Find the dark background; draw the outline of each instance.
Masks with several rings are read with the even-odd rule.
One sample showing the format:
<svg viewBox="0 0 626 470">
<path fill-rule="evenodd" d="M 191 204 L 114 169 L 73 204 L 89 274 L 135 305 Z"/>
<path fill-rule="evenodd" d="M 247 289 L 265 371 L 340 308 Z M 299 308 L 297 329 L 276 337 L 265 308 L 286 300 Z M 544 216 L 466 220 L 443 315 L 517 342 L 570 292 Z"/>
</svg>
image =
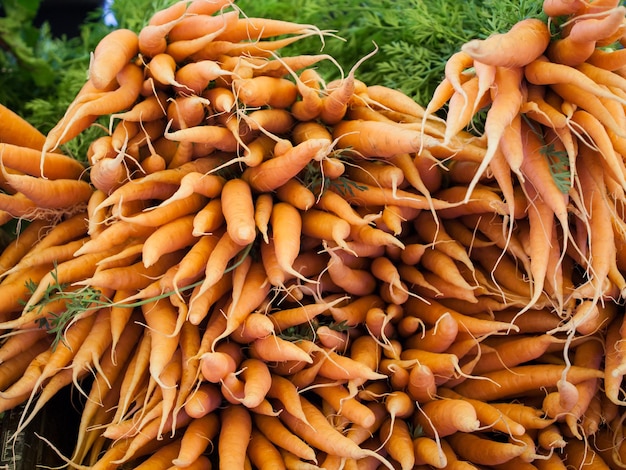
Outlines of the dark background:
<svg viewBox="0 0 626 470">
<path fill-rule="evenodd" d="M 35 25 L 40 25 L 44 22 L 49 22 L 53 35 L 58 36 L 65 35 L 69 37 L 77 36 L 79 29 L 79 25 L 83 23 L 88 13 L 104 6 L 104 0 L 43 0 L 40 5 L 35 21 Z"/>
</svg>

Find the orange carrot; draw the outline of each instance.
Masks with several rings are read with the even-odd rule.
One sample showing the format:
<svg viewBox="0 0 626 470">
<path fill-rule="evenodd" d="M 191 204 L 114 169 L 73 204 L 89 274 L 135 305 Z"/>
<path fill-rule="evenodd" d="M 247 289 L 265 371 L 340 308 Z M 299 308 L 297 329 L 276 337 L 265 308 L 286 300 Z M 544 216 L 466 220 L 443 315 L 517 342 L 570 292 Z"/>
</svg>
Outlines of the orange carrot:
<svg viewBox="0 0 626 470">
<path fill-rule="evenodd" d="M 222 396 L 218 387 L 211 383 L 201 383 L 197 389 L 193 391 L 185 403 L 184 408 L 187 414 L 193 418 L 198 419 L 210 414 L 218 408 L 222 401 Z"/>
<path fill-rule="evenodd" d="M 250 244 L 256 238 L 256 227 L 254 219 L 254 204 L 251 192 L 251 188 L 245 180 L 238 178 L 234 178 L 229 180 L 225 183 L 221 193 L 222 206 L 228 232 L 234 242 L 242 246 Z"/>
<path fill-rule="evenodd" d="M 182 15 L 180 18 L 168 33 L 167 38 L 171 42 L 183 40 L 189 40 L 198 38 L 206 34 L 210 34 L 221 28 L 225 21 L 221 16 L 231 17 L 235 17 L 239 16 L 240 12 L 236 10 L 228 12 L 223 12 L 219 15 L 201 14 L 202 15 L 192 14 Z M 226 23 L 230 25 L 237 23 L 227 18 Z"/>
<path fill-rule="evenodd" d="M 492 380 L 479 385 L 483 389 L 478 393 L 475 381 L 467 381 L 459 385 L 454 389 L 460 394 L 472 398 L 481 399 L 489 401 L 508 396 L 513 393 L 518 394 L 540 386 L 556 386 L 564 371 L 564 366 L 553 364 L 532 364 L 518 366 L 483 374 L 482 376 Z M 605 372 L 595 369 L 571 366 L 567 371 L 567 379 L 574 384 L 590 379 L 603 377 Z"/>
<path fill-rule="evenodd" d="M 316 460 L 316 455 L 314 449 L 312 448 L 284 426 L 278 417 L 263 415 L 258 413 L 253 415 L 254 425 L 272 442 L 283 449 L 287 449 L 299 458 L 312 461 Z"/>
<path fill-rule="evenodd" d="M 194 218 L 192 234 L 196 236 L 209 235 L 221 228 L 224 222 L 221 199 L 219 197 L 208 201 L 206 205 L 198 211 L 196 213 Z"/>
<path fill-rule="evenodd" d="M 272 362 L 295 361 L 299 361 L 312 364 L 313 360 L 309 354 L 295 344 L 289 341 L 283 339 L 279 336 L 267 336 L 269 337 L 259 338 L 253 341 L 250 345 L 250 354 L 253 357 Z"/>
<path fill-rule="evenodd" d="M 3 176 L 12 189 L 23 194 L 40 208 L 47 209 L 68 208 L 82 204 L 86 204 L 91 196 L 93 189 L 87 182 L 79 180 L 65 179 L 48 179 L 22 174 L 9 173 L 2 163 L 1 154 L 0 155 L 0 166 Z"/>
<path fill-rule="evenodd" d="M 72 139 L 95 121 L 96 117 L 116 112 L 127 108 L 135 102 L 139 95 L 144 73 L 141 68 L 133 63 L 128 63 L 117 73 L 116 77 L 119 87 L 112 91 L 105 91 L 99 96 L 70 108 L 65 115 L 46 136 L 46 141 L 41 152 L 53 150 Z"/>
<path fill-rule="evenodd" d="M 296 100 L 297 90 L 297 86 L 292 82 L 286 79 L 266 76 L 258 76 L 253 78 L 233 80 L 233 90 L 238 99 L 245 105 L 250 107 L 265 106 L 269 106 L 277 108 L 285 108 L 291 105 Z"/>
<path fill-rule="evenodd" d="M 520 108 L 523 101 L 523 97 L 521 89 L 522 73 L 522 69 L 506 68 L 501 67 L 496 69 L 494 81 L 497 91 L 494 96 L 485 123 L 485 135 L 487 139 L 487 151 L 468 187 L 468 197 L 489 165 L 498 147 L 504 133 L 505 128 L 513 121 L 514 116 L 518 114 Z"/>
<path fill-rule="evenodd" d="M 310 139 L 294 146 L 284 154 L 265 161 L 257 166 L 248 168 L 243 173 L 242 178 L 248 182 L 253 189 L 259 192 L 265 192 L 274 190 L 284 184 L 299 173 L 309 163 L 314 160 L 319 161 L 326 157 L 330 149 L 330 145 L 328 141 L 324 139 Z"/>
<path fill-rule="evenodd" d="M 321 411 L 307 400 L 302 398 L 303 407 L 310 425 L 304 423 L 286 412 L 281 413 L 281 418 L 290 429 L 297 435 L 309 442 L 317 448 L 331 455 L 335 455 L 343 457 L 359 459 L 367 457 L 374 457 L 387 468 L 393 468 L 391 464 L 383 457 L 369 449 L 363 448 L 350 439 L 344 436 L 328 423 Z"/>
<path fill-rule="evenodd" d="M 507 67 L 523 67 L 543 54 L 551 39 L 551 35 L 546 23 L 542 20 L 534 18 L 528 18 L 518 22 L 506 32 L 501 34 L 495 34 L 483 40 L 477 39 L 469 41 L 462 46 L 462 50 L 478 61 L 491 65 Z M 525 46 L 524 50 L 520 52 L 519 47 L 522 42 Z"/>
<path fill-rule="evenodd" d="M 194 244 L 198 240 L 192 233 L 193 222 L 195 215 L 189 214 L 164 224 L 159 227 L 144 241 L 142 249 L 142 260 L 145 267 L 147 268 L 155 264 L 162 255 L 173 252 Z"/>
<path fill-rule="evenodd" d="M 222 470 L 238 468 L 244 468 L 244 462 L 252 430 L 252 422 L 250 412 L 243 405 L 229 405 L 221 410 L 220 414 L 221 424 L 221 430 L 218 441 L 219 468 Z"/>
<path fill-rule="evenodd" d="M 471 403 L 464 400 L 452 398 L 445 399 L 433 400 L 426 403 L 422 404 L 415 417 L 415 422 L 423 428 L 426 435 L 430 437 L 438 436 L 443 437 L 453 434 L 459 431 L 470 433 L 477 431 L 480 426 L 476 411 Z"/>
<path fill-rule="evenodd" d="M 97 89 L 103 89 L 113 81 L 120 70 L 136 56 L 139 51 L 137 33 L 128 29 L 116 29 L 104 37 L 95 48 L 89 70 L 89 79 Z"/>
<path fill-rule="evenodd" d="M 41 150 L 45 141 L 45 135 L 14 111 L 8 108 L 4 105 L 0 103 L 0 119 L 5 123 L 0 134 L 0 141 L 6 144 L 37 150 Z"/>
<path fill-rule="evenodd" d="M 243 277 L 242 275 L 243 285 L 238 299 L 233 292 L 233 300 L 224 307 L 224 314 L 226 315 L 227 321 L 224 332 L 216 338 L 214 343 L 226 337 L 236 330 L 244 321 L 247 316 L 263 302 L 270 290 L 271 286 L 267 281 L 267 277 L 262 263 L 250 261 L 251 265 Z M 235 272 L 233 283 L 233 291 L 237 289 L 235 276 Z"/>
</svg>

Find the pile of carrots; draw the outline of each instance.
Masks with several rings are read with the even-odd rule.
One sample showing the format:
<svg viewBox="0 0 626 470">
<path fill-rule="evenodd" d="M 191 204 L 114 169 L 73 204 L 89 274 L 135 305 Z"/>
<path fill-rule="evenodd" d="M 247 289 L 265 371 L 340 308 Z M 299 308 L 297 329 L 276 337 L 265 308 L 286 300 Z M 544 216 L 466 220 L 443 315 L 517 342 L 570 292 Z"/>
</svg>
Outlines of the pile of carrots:
<svg viewBox="0 0 626 470">
<path fill-rule="evenodd" d="M 57 125 L 45 137 L 7 109 L 0 151 L 2 221 L 27 220 L 18 237 L 0 253 L 0 411 L 24 406 L 19 433 L 59 390 L 72 385 L 80 397 L 81 418 L 74 452 L 61 457 L 75 469 L 472 469 L 623 468 L 625 346 L 626 234 L 626 56 L 623 51 L 626 9 L 614 0 L 544 0 L 546 20 L 526 19 L 504 33 L 468 43 L 447 61 L 445 77 L 425 108 L 397 90 L 361 82 L 356 77 L 361 60 L 341 79 L 327 84 L 316 71 L 316 64 L 334 59 L 326 54 L 289 56 L 288 44 L 333 35 L 314 26 L 245 16 L 231 0 L 181 0 L 156 13 L 141 31 L 115 30 L 94 51 L 87 81 Z M 90 146 L 87 168 L 61 152 L 62 145 L 105 116 L 109 131 Z M 485 116 L 483 133 L 467 131 L 480 115 Z"/>
</svg>

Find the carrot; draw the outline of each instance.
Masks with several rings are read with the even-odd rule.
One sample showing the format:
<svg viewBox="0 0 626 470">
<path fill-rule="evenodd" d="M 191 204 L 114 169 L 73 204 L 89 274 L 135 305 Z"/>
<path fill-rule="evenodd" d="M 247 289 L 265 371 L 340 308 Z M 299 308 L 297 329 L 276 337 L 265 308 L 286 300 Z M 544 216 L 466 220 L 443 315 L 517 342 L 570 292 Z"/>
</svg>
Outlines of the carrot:
<svg viewBox="0 0 626 470">
<path fill-rule="evenodd" d="M 51 265 L 55 263 L 60 263 L 68 260 L 72 258 L 75 251 L 85 243 L 86 238 L 72 241 L 62 246 L 53 246 L 34 251 L 24 256 L 21 261 L 12 268 L 4 273 L 4 275 L 10 275 L 18 271 L 31 267 L 45 265 Z"/>
<path fill-rule="evenodd" d="M 388 417 L 382 424 L 379 431 L 381 440 L 383 441 L 383 445 L 392 459 L 399 464 L 401 469 L 405 470 L 414 468 L 415 462 L 415 453 L 413 447 L 413 441 L 411 437 L 407 422 L 403 420 L 395 421 Z"/>
<path fill-rule="evenodd" d="M 350 148 L 359 156 L 367 158 L 372 157 L 389 158 L 402 153 L 412 153 L 417 152 L 424 148 L 428 149 L 436 146 L 440 143 L 429 136 L 424 136 L 418 131 L 404 128 L 396 124 L 362 120 L 342 120 L 333 127 L 333 138 L 337 139 L 337 145 L 341 148 Z"/>
<path fill-rule="evenodd" d="M 235 341 L 241 344 L 247 344 L 255 340 L 255 339 L 265 337 L 275 333 L 274 325 L 270 319 L 266 314 L 252 311 L 245 319 L 239 327 L 231 334 L 231 338 Z"/>
<path fill-rule="evenodd" d="M 332 407 L 337 413 L 351 422 L 364 427 L 371 427 L 375 422 L 375 415 L 368 407 L 364 405 L 351 395 L 348 389 L 340 384 L 336 384 L 331 381 L 325 381 L 321 380 L 311 386 L 314 393 L 318 395 Z"/>
<path fill-rule="evenodd" d="M 550 41 L 550 32 L 545 22 L 534 18 L 528 18 L 518 22 L 505 33 L 495 34 L 483 40 L 478 39 L 472 40 L 464 44 L 461 49 L 475 59 L 486 64 L 507 67 L 524 67 L 538 57 L 543 54 Z M 518 46 L 523 43 L 525 48 L 521 51 Z"/>
<path fill-rule="evenodd" d="M 243 79 L 237 79 L 233 80 L 233 91 L 235 95 L 244 105 L 249 107 L 268 106 L 275 108 L 286 108 L 295 102 L 297 93 L 297 86 L 292 82 L 284 78 L 278 78 L 266 76 L 256 76 L 258 77 Z"/>
<path fill-rule="evenodd" d="M 232 275 L 223 276 L 210 287 L 201 293 L 202 285 L 196 286 L 192 292 L 189 303 L 188 319 L 192 324 L 196 325 L 200 324 L 210 311 L 212 306 L 228 292 L 232 289 Z M 225 318 L 222 314 L 221 317 L 224 323 L 220 328 L 225 327 Z"/>
<path fill-rule="evenodd" d="M 128 215 L 124 215 L 120 214 L 119 217 L 122 221 L 129 222 L 133 224 L 142 225 L 150 227 L 158 227 L 174 220 L 178 218 L 195 212 L 203 207 L 207 202 L 207 197 L 197 193 L 193 193 L 189 196 L 178 200 L 164 206 L 158 206 L 141 212 Z"/>
<path fill-rule="evenodd" d="M 71 362 L 75 351 L 87 336 L 95 320 L 94 314 L 80 318 L 73 323 L 64 331 L 64 340 L 54 350 L 50 349 L 50 353 L 42 352 L 33 359 L 22 377 L 8 388 L 0 394 L 3 398 L 8 398 L 20 396 L 27 392 L 31 393 L 26 406 L 27 408 L 42 384 L 48 379 L 57 374 L 60 370 Z M 69 377 L 71 382 L 72 373 L 70 373 Z"/>
<path fill-rule="evenodd" d="M 336 330 L 326 325 L 323 325 L 316 328 L 315 333 L 321 345 L 329 349 L 335 349 L 339 351 L 345 351 L 347 347 L 349 340 L 348 334 L 344 332 Z"/>
<path fill-rule="evenodd" d="M 569 439 L 565 447 L 566 457 L 564 460 L 567 466 L 577 468 L 588 467 L 600 469 L 606 469 L 610 468 L 609 466 L 595 449 L 582 440 L 574 439 Z"/>
<path fill-rule="evenodd" d="M 283 459 L 277 447 L 262 433 L 257 428 L 252 428 L 251 437 L 247 451 L 252 465 L 260 470 L 268 470 L 273 469 L 282 470 L 286 469 Z"/>
<path fill-rule="evenodd" d="M 131 438 L 128 446 L 122 456 L 113 461 L 114 464 L 118 465 L 133 459 L 142 455 L 146 452 L 150 454 L 155 451 L 150 452 L 149 448 L 150 442 L 158 442 L 162 439 L 157 439 L 157 434 L 160 418 L 156 418 L 143 427 L 142 432 Z M 175 417 L 171 416 L 168 419 L 166 424 L 169 426 L 174 419 L 177 418 L 176 424 L 178 430 L 184 427 L 192 420 L 184 412 L 180 412 L 178 416 Z"/>
<path fill-rule="evenodd" d="M 468 186 L 467 195 L 469 196 L 483 174 L 492 160 L 502 138 L 505 129 L 513 120 L 514 116 L 518 114 L 523 101 L 523 97 L 521 89 L 522 73 L 522 69 L 505 68 L 501 67 L 496 69 L 494 83 L 497 88 L 497 92 L 493 98 L 485 123 L 485 135 L 487 139 L 487 151 L 482 162 L 476 170 L 476 174 L 472 179 Z"/>
<path fill-rule="evenodd" d="M 16 232 L 16 237 L 10 242 L 5 247 L 0 255 L 0 275 L 4 276 L 7 271 L 11 269 L 25 256 L 30 252 L 32 248 L 36 248 L 40 243 L 40 239 L 45 239 L 52 227 L 48 221 L 43 219 L 38 219 L 23 227 L 19 227 Z M 84 228 L 84 218 L 76 216 L 74 218 L 82 222 L 81 224 Z"/>
<path fill-rule="evenodd" d="M 624 402 L 620 397 L 623 375 L 620 370 L 620 366 L 623 362 L 623 353 L 620 347 L 620 341 L 622 336 L 621 329 L 622 322 L 620 318 L 616 318 L 608 325 L 604 340 L 605 345 L 604 378 L 604 388 L 606 397 L 613 403 L 620 404 Z"/>
<path fill-rule="evenodd" d="M 336 192 L 332 191 L 324 191 L 318 199 L 316 203 L 316 207 L 322 210 L 333 213 L 353 226 L 367 225 L 370 221 L 366 218 L 362 217 L 346 199 Z"/>
<path fill-rule="evenodd" d="M 368 270 L 356 268 L 352 268 L 344 262 L 332 249 L 327 251 L 330 256 L 327 267 L 330 278 L 336 285 L 343 289 L 349 294 L 360 296 L 366 296 L 374 293 L 377 286 L 376 278 Z"/>
<path fill-rule="evenodd" d="M 607 106 L 603 104 L 602 100 L 595 95 L 586 91 L 578 87 L 573 83 L 558 83 L 551 86 L 556 92 L 566 100 L 590 113 L 603 123 L 605 127 L 618 136 L 622 136 L 623 134 L 621 129 L 617 123 L 615 117 L 608 111 Z"/>
<path fill-rule="evenodd" d="M 326 94 L 321 98 L 321 107 L 319 117 L 323 123 L 330 125 L 334 125 L 344 119 L 350 102 L 357 90 L 358 85 L 354 75 L 361 64 L 377 52 L 377 47 L 372 52 L 364 56 L 357 61 L 350 70 L 347 76 L 336 82 L 330 85 L 324 90 Z"/>
<path fill-rule="evenodd" d="M 302 400 L 303 408 L 311 425 L 306 424 L 286 412 L 281 413 L 281 419 L 293 432 L 318 449 L 329 454 L 349 458 L 359 459 L 371 456 L 377 459 L 387 468 L 393 468 L 386 459 L 375 452 L 361 447 L 350 439 L 344 436 L 333 427 L 329 423 L 321 412 L 312 404 L 303 397 Z"/>
<path fill-rule="evenodd" d="M 204 353 L 199 357 L 200 363 L 200 369 L 205 380 L 213 383 L 217 383 L 230 373 L 235 373 L 240 363 L 243 358 L 239 352 L 232 349 L 237 346 L 229 347 L 227 343 L 217 345 L 213 351 Z"/>
<path fill-rule="evenodd" d="M 75 281 L 75 285 L 95 285 L 115 290 L 120 289 L 139 290 L 148 287 L 152 282 L 152 278 L 162 275 L 164 272 L 179 262 L 183 255 L 183 250 L 179 250 L 174 252 L 165 254 L 159 258 L 159 260 L 146 269 L 142 260 L 129 266 L 127 265 L 120 267 L 112 267 L 96 271 L 91 277 L 87 275 L 83 279 Z M 82 255 L 86 257 L 90 255 Z"/>
<path fill-rule="evenodd" d="M 490 401 L 509 396 L 513 393 L 520 394 L 535 389 L 540 386 L 554 387 L 563 374 L 564 367 L 556 364 L 533 364 L 529 365 L 523 365 L 481 374 L 490 381 L 480 384 L 481 391 L 476 390 L 477 383 L 473 381 L 467 381 L 454 388 L 456 392 L 467 397 Z M 597 369 L 570 366 L 567 370 L 567 379 L 574 384 L 594 378 L 601 378 L 605 373 Z"/>
<path fill-rule="evenodd" d="M 44 338 L 30 344 L 28 348 L 13 354 L 5 359 L 0 366 L 0 389 L 5 390 L 23 376 L 31 363 L 39 354 L 50 348 L 50 342 Z M 46 334 L 45 330 L 41 329 L 40 331 Z"/>
<path fill-rule="evenodd" d="M 248 182 L 253 189 L 259 192 L 265 192 L 274 190 L 283 185 L 299 173 L 313 160 L 320 161 L 325 158 L 330 150 L 330 143 L 325 139 L 310 139 L 294 146 L 284 154 L 270 159 L 254 167 L 246 168 L 241 177 Z"/>
<path fill-rule="evenodd" d="M 242 179 L 235 178 L 227 181 L 222 189 L 221 196 L 223 212 L 226 223 L 227 230 L 232 240 L 236 243 L 243 246 L 251 243 L 256 238 L 256 227 L 254 219 L 254 204 L 250 187 L 247 182 Z"/>
<path fill-rule="evenodd" d="M 139 51 L 139 47 L 138 36 L 135 32 L 128 29 L 116 29 L 100 40 L 93 53 L 92 59 L 89 68 L 89 79 L 97 89 L 103 89 L 114 80 L 119 71 L 135 57 Z"/>
<path fill-rule="evenodd" d="M 588 268 L 591 274 L 590 279 L 579 288 L 584 292 L 590 292 L 590 298 L 597 299 L 604 289 L 603 283 L 611 269 L 610 264 L 615 257 L 615 245 L 613 231 L 606 232 L 594 229 L 589 231 L 590 259 Z M 580 174 L 579 178 L 583 191 L 583 203 L 585 207 L 585 212 L 590 213 L 610 219 L 609 209 L 604 185 L 599 186 L 597 180 L 602 174 L 601 168 L 594 165 L 592 160 L 588 161 L 594 168 L 584 168 L 580 164 Z M 592 155 L 583 154 L 585 161 Z M 597 175 L 594 179 L 593 173 Z"/>
<path fill-rule="evenodd" d="M 173 57 L 177 64 L 189 59 L 192 61 L 202 60 L 202 57 L 195 57 L 199 54 L 201 56 L 203 51 L 215 41 L 219 34 L 227 30 L 237 19 L 237 15 L 219 15 L 219 18 L 223 21 L 220 27 L 211 32 L 196 38 L 186 39 L 170 42 L 168 44 L 165 53 Z"/>
<path fill-rule="evenodd" d="M 448 105 L 450 112 L 447 116 L 443 144 L 448 146 L 452 139 L 470 124 L 476 110 L 480 109 L 487 105 L 486 94 L 480 102 L 478 99 L 478 86 L 479 84 L 478 77 L 474 76 L 461 84 L 461 92 L 454 93 L 450 98 Z"/>
<path fill-rule="evenodd" d="M 252 357 L 272 362 L 295 361 L 300 361 L 306 363 L 312 363 L 313 359 L 308 354 L 295 344 L 278 336 L 267 336 L 269 337 L 259 338 L 250 343 L 250 353 Z"/>
<path fill-rule="evenodd" d="M 623 20 L 626 10 L 623 6 L 612 3 L 610 8 L 604 8 L 597 18 L 580 16 L 578 21 L 573 24 L 568 34 L 577 43 L 594 42 L 599 45 L 608 40 L 609 44 L 615 41 L 613 38 L 621 36 L 621 29 L 623 26 Z"/>
<path fill-rule="evenodd" d="M 255 309 L 259 307 L 269 292 L 271 287 L 267 279 L 262 263 L 258 262 L 253 262 L 242 278 L 243 284 L 241 289 L 239 298 L 236 298 L 234 292 L 232 301 L 227 304 L 224 308 L 224 313 L 227 319 L 225 330 L 215 340 L 214 344 L 221 339 L 225 338 L 241 326 L 247 316 Z M 236 290 L 236 281 L 234 274 L 233 286 L 233 290 Z"/>
<path fill-rule="evenodd" d="M 285 202 L 278 202 L 273 205 L 270 220 L 270 224 L 272 228 L 272 237 L 276 259 L 279 267 L 288 274 L 307 282 L 313 282 L 294 269 L 294 263 L 300 251 L 300 238 L 302 231 L 302 220 L 300 212 L 290 204 Z"/>
<path fill-rule="evenodd" d="M 456 340 L 459 330 L 459 324 L 457 320 L 453 318 L 449 313 L 444 313 L 431 328 L 425 331 L 421 336 L 417 335 L 409 337 L 405 342 L 405 347 L 412 349 L 421 349 L 434 352 L 445 352 Z"/>
<path fill-rule="evenodd" d="M 3 176 L 12 189 L 23 194 L 40 208 L 46 209 L 69 208 L 87 202 L 91 196 L 93 189 L 87 182 L 78 180 L 66 179 L 48 179 L 22 174 L 9 173 L 5 168 L 0 153 L 0 167 Z"/>
<path fill-rule="evenodd" d="M 599 48 L 595 48 L 593 52 L 586 62 L 591 65 L 602 68 L 603 70 L 616 71 L 626 65 L 626 53 L 622 52 L 622 49 L 611 50 L 607 50 Z"/>
<path fill-rule="evenodd" d="M 173 458 L 175 458 L 177 453 L 180 449 L 181 445 L 181 439 L 176 439 L 174 440 L 163 444 L 156 450 L 152 453 L 136 467 L 136 470 L 148 470 L 152 468 L 162 468 L 166 469 L 172 462 Z"/>
<path fill-rule="evenodd" d="M 183 407 L 186 413 L 194 419 L 198 419 L 209 414 L 218 408 L 222 401 L 222 396 L 218 387 L 211 383 L 202 383 L 192 392 L 185 402 Z"/>
<path fill-rule="evenodd" d="M 473 373 L 478 374 L 499 370 L 504 367 L 505 368 L 513 367 L 536 359 L 545 353 L 553 345 L 559 343 L 559 340 L 549 333 L 540 335 L 522 336 L 518 338 L 512 338 L 508 342 L 494 346 L 493 351 L 483 354 L 481 360 L 474 368 Z"/>
<path fill-rule="evenodd" d="M 315 461 L 316 457 L 315 450 L 286 428 L 282 423 L 278 417 L 259 414 L 253 414 L 253 421 L 255 426 L 263 435 L 277 446 L 290 452 L 301 459 Z"/>
<path fill-rule="evenodd" d="M 111 345 L 112 339 L 111 333 L 109 327 L 111 320 L 111 307 L 103 307 L 95 313 L 95 319 L 93 323 L 91 331 L 87 338 L 77 349 L 71 363 L 72 375 L 71 374 L 72 381 L 78 390 L 84 393 L 78 383 L 79 377 L 87 371 L 91 371 L 92 366 L 97 371 L 102 372 L 102 367 L 100 361 L 103 357 L 106 349 Z"/>
<path fill-rule="evenodd" d="M 179 332 L 175 331 L 178 315 L 168 298 L 143 304 L 142 309 L 147 325 L 151 332 L 150 360 L 149 365 L 150 375 L 159 386 L 167 389 L 167 385 L 162 382 L 160 378 L 161 373 L 173 356 L 178 346 Z"/>
<path fill-rule="evenodd" d="M 224 222 L 221 199 L 219 197 L 208 201 L 206 205 L 198 211 L 196 213 L 193 222 L 192 234 L 196 236 L 209 235 L 221 228 Z"/>
<path fill-rule="evenodd" d="M 0 103 L 0 119 L 5 123 L 0 134 L 0 140 L 2 143 L 37 150 L 41 150 L 45 141 L 45 135 L 14 111 Z"/>
<path fill-rule="evenodd" d="M 485 402 L 464 397 L 454 392 L 450 389 L 441 386 L 436 392 L 444 398 L 450 398 L 466 400 L 473 406 L 477 417 L 480 422 L 481 426 L 487 426 L 499 431 L 516 436 L 523 434 L 526 430 L 524 426 L 509 417 L 496 408 Z"/>
<path fill-rule="evenodd" d="M 347 299 L 347 297 L 340 297 L 327 301 L 323 301 L 304 304 L 297 307 L 281 309 L 270 313 L 268 316 L 275 328 L 279 333 L 291 327 L 308 323 L 331 308 Z"/>
<path fill-rule="evenodd" d="M 581 0 L 545 0 L 542 4 L 542 9 L 545 14 L 551 17 L 575 15 L 585 7 L 585 3 Z"/>
<path fill-rule="evenodd" d="M 450 84 L 457 94 L 461 96 L 464 108 L 468 107 L 471 103 L 468 102 L 469 98 L 465 90 L 462 85 L 465 80 L 460 78 L 467 69 L 473 66 L 474 60 L 466 51 L 457 51 L 450 56 L 446 61 L 444 68 L 444 76 Z"/>
<path fill-rule="evenodd" d="M 577 110 L 572 116 L 572 122 L 579 126 L 583 131 L 592 141 L 587 144 L 597 149 L 598 153 L 603 157 L 602 160 L 603 166 L 611 176 L 622 187 L 626 186 L 623 164 L 620 158 L 616 158 L 616 152 L 613 146 L 608 132 L 598 119 L 588 112 L 581 110 Z"/>
<path fill-rule="evenodd" d="M 6 137 L 0 144 L 0 154 L 3 163 L 7 168 L 33 176 L 43 176 L 50 179 L 79 179 L 85 171 L 84 165 L 79 161 L 73 158 L 60 153 L 48 152 L 42 155 L 41 151 L 12 143 L 10 139 Z M 43 169 L 39 166 L 43 164 Z"/>
<path fill-rule="evenodd" d="M 230 25 L 237 23 L 227 17 L 238 17 L 240 12 L 236 10 L 228 12 L 223 12 L 219 15 L 215 15 L 203 14 L 199 15 L 195 14 L 182 15 L 169 32 L 166 38 L 172 42 L 183 40 L 189 40 L 198 38 L 204 35 L 213 33 L 224 25 L 225 20 L 221 17 L 226 16 L 226 23 Z"/>
<path fill-rule="evenodd" d="M 231 72 L 222 69 L 217 62 L 209 60 L 200 61 L 187 63 L 175 71 L 174 81 L 176 82 L 175 88 L 181 91 L 193 93 L 199 96 L 208 87 L 211 82 L 222 76 L 231 75 Z"/>
<path fill-rule="evenodd" d="M 141 29 L 138 35 L 138 50 L 142 57 L 151 58 L 166 51 L 169 37 L 169 34 L 173 29 L 184 17 L 182 14 L 174 17 L 170 20 L 165 22 L 151 23 L 150 22 Z M 182 10 L 182 5 L 178 2 L 177 8 Z"/>
<path fill-rule="evenodd" d="M 413 444 L 415 459 L 415 463 L 418 465 L 429 465 L 435 468 L 447 468 L 448 464 L 447 457 L 436 440 L 425 436 L 420 436 L 413 439 Z"/>
<path fill-rule="evenodd" d="M 189 214 L 164 224 L 159 227 L 144 241 L 142 249 L 142 260 L 145 267 L 148 268 L 157 262 L 162 255 L 173 252 L 192 245 L 198 240 L 192 233 L 192 228 L 195 215 Z"/>
<path fill-rule="evenodd" d="M 182 362 L 181 364 L 182 353 L 179 347 L 173 355 L 160 374 L 159 379 L 164 386 L 161 390 L 161 419 L 159 428 L 157 432 L 157 436 L 161 436 L 166 428 L 170 427 L 173 436 L 177 427 L 176 418 L 181 409 L 175 410 L 176 400 L 178 393 L 177 387 L 180 382 L 182 371 Z M 168 427 L 167 423 L 168 418 L 171 418 L 171 424 Z"/>
<path fill-rule="evenodd" d="M 424 431 L 427 436 L 432 437 L 438 436 L 445 437 L 460 431 L 461 432 L 471 433 L 478 430 L 480 426 L 476 411 L 471 403 L 465 400 L 450 398 L 446 399 L 432 400 L 421 405 L 415 417 L 415 421 Z"/>
<path fill-rule="evenodd" d="M 97 116 L 118 112 L 129 107 L 138 98 L 143 78 L 143 72 L 140 67 L 132 63 L 128 63 L 117 73 L 116 77 L 119 87 L 112 91 L 102 93 L 102 95 L 86 102 L 77 104 L 74 111 L 71 107 L 61 121 L 46 135 L 46 141 L 42 149 L 42 153 L 55 149 L 60 145 L 67 142 L 80 133 L 93 122 Z"/>
<path fill-rule="evenodd" d="M 456 433 L 447 437 L 447 441 L 451 446 L 455 453 L 474 464 L 483 465 L 489 465 L 505 463 L 520 455 L 524 450 L 524 446 L 514 444 L 505 442 L 499 442 L 485 437 L 479 433 Z"/>
<path fill-rule="evenodd" d="M 221 410 L 220 414 L 221 426 L 218 442 L 219 468 L 224 470 L 229 469 L 244 468 L 244 461 L 252 430 L 252 424 L 251 415 L 247 409 L 241 405 L 229 405 Z"/>
</svg>

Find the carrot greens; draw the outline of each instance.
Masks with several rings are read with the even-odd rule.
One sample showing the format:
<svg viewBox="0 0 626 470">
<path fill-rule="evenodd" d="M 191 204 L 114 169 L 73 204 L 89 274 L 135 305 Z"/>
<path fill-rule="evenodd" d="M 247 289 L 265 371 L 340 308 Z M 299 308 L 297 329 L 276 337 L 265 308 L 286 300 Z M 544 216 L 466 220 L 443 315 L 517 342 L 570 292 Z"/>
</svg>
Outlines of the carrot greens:
<svg viewBox="0 0 626 470">
<path fill-rule="evenodd" d="M 55 335 L 50 348 L 55 349 L 59 342 L 64 342 L 64 334 L 66 329 L 70 325 L 77 315 L 84 314 L 87 310 L 100 308 L 110 302 L 102 293 L 101 291 L 91 286 L 86 286 L 82 287 L 77 290 L 67 290 L 68 285 L 64 283 L 59 283 L 55 267 L 53 275 L 54 283 L 47 287 L 41 300 L 29 308 L 29 312 L 38 309 L 41 313 L 50 303 L 65 299 L 65 307 L 60 313 L 52 313 L 50 317 L 46 316 L 41 317 L 38 321 L 38 326 L 46 330 L 49 334 Z M 37 284 L 31 281 L 25 283 L 31 295 L 37 288 Z"/>
</svg>

